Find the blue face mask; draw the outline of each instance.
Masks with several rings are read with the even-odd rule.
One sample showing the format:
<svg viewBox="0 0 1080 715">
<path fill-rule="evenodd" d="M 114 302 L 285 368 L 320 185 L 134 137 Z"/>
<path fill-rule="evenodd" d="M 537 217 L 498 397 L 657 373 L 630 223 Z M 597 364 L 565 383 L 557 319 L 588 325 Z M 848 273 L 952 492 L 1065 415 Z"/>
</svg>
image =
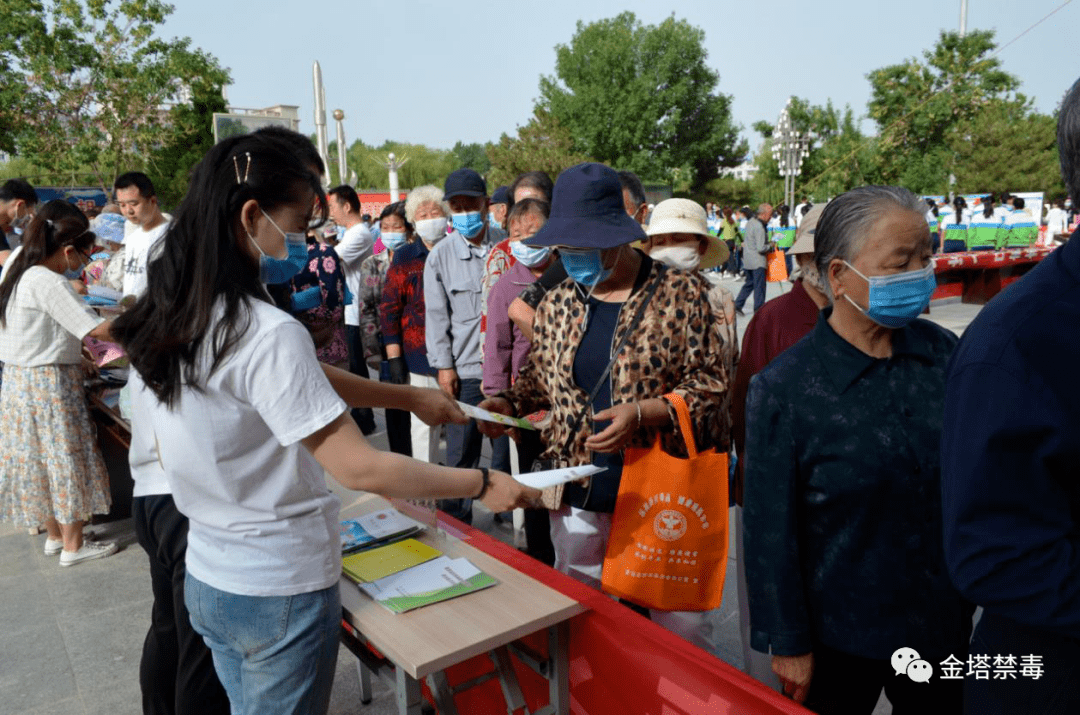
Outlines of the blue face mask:
<svg viewBox="0 0 1080 715">
<path fill-rule="evenodd" d="M 510 243 L 511 253 L 515 258 L 526 266 L 531 268 L 544 264 L 550 255 L 550 247 L 535 247 L 529 246 L 520 241 Z"/>
<path fill-rule="evenodd" d="M 391 251 L 396 251 L 407 243 L 407 235 L 403 232 L 386 232 L 381 234 L 381 239 L 384 247 Z"/>
<path fill-rule="evenodd" d="M 286 233 L 260 208 L 264 216 L 284 237 L 287 250 L 287 257 L 280 259 L 267 255 L 257 243 L 249 232 L 248 237 L 260 253 L 260 280 L 266 284 L 279 284 L 287 282 L 301 271 L 307 263 L 308 257 L 306 238 L 305 233 Z"/>
<path fill-rule="evenodd" d="M 579 284 L 591 288 L 607 279 L 612 273 L 615 268 L 604 268 L 603 263 L 603 257 L 601 249 L 576 250 L 572 249 L 561 249 L 560 254 L 566 273 Z"/>
<path fill-rule="evenodd" d="M 484 221 L 479 211 L 473 211 L 465 213 L 452 213 L 452 221 L 454 229 L 466 239 L 471 239 L 477 236 L 484 227 Z"/>
<path fill-rule="evenodd" d="M 83 272 L 83 268 L 81 267 L 77 269 L 71 269 L 69 265 L 64 272 L 64 277 L 69 280 L 81 280 Z"/>
<path fill-rule="evenodd" d="M 919 316 L 929 303 L 936 287 L 936 282 L 933 263 L 922 269 L 884 276 L 865 276 L 845 261 L 847 266 L 869 283 L 869 307 L 865 310 L 845 294 L 845 298 L 869 318 L 882 326 L 894 329 L 904 327 Z"/>
</svg>

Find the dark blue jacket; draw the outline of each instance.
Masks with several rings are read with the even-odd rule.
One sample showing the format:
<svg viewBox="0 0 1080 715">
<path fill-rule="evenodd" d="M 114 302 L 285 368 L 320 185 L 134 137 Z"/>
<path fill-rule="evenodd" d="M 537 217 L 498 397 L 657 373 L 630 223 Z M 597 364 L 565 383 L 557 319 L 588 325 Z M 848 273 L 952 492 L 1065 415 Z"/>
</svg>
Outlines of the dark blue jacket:
<svg viewBox="0 0 1080 715">
<path fill-rule="evenodd" d="M 965 596 L 990 612 L 1029 625 L 1080 639 L 1080 376 L 1080 239 L 1077 232 L 1066 245 L 1048 256 L 1031 272 L 991 301 L 968 328 L 950 364 L 942 449 L 944 526 L 947 564 L 954 583 Z"/>
</svg>

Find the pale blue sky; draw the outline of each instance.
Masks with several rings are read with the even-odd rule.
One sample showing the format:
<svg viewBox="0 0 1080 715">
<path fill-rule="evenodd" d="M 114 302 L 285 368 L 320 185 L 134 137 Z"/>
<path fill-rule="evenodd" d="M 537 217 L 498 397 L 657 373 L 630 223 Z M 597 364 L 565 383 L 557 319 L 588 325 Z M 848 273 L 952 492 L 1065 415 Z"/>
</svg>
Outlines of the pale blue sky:
<svg viewBox="0 0 1080 715">
<path fill-rule="evenodd" d="M 789 94 L 820 103 L 850 104 L 858 116 L 866 113 L 868 71 L 915 56 L 933 45 L 941 28 L 958 28 L 960 0 L 854 0 L 814 2 L 803 0 L 721 0 L 669 3 L 628 0 L 552 0 L 510 3 L 387 0 L 383 2 L 332 0 L 316 3 L 276 0 L 253 3 L 230 0 L 173 0 L 177 8 L 165 25 L 164 35 L 190 37 L 195 45 L 215 55 L 233 74 L 227 97 L 233 106 L 300 105 L 303 132 L 313 132 L 312 62 L 322 63 L 328 110 L 344 109 L 347 142 L 360 138 L 372 145 L 391 138 L 449 149 L 455 142 L 491 142 L 529 120 L 541 75 L 554 73 L 554 45 L 570 41 L 578 20 L 589 22 L 631 10 L 645 23 L 656 24 L 672 13 L 705 30 L 710 65 L 720 73 L 719 90 L 733 96 L 732 114 L 753 146 L 760 140 L 749 126 L 758 119 L 775 120 Z M 1051 112 L 1080 72 L 1072 39 L 1080 17 L 1080 2 L 1071 3 L 1000 54 L 1004 68 L 1022 79 L 1022 89 L 1042 112 Z M 1008 42 L 1065 0 L 969 0 L 968 29 L 995 29 L 999 45 Z"/>
</svg>

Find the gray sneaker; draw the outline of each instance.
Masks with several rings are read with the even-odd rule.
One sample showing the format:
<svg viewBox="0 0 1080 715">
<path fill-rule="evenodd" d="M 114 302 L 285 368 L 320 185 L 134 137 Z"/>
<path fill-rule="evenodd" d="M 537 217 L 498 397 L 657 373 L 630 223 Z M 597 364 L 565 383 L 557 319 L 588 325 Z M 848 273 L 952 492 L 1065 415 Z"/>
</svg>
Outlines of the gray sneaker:
<svg viewBox="0 0 1080 715">
<path fill-rule="evenodd" d="M 106 557 L 116 553 L 117 549 L 117 545 L 113 542 L 84 542 L 83 546 L 76 552 L 70 552 L 65 550 L 61 552 L 60 563 L 61 567 L 71 566 L 81 562 Z"/>
</svg>

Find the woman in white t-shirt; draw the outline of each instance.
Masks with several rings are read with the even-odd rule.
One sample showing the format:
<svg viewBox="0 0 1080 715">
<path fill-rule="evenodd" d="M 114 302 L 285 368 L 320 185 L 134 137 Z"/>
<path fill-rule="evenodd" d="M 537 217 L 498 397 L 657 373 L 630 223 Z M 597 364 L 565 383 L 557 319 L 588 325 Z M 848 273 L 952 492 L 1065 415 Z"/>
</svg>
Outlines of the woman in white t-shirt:
<svg viewBox="0 0 1080 715">
<path fill-rule="evenodd" d="M 94 514 L 107 514 L 110 504 L 108 475 L 96 442 L 84 395 L 81 340 L 87 336 L 109 340 L 108 324 L 88 308 L 68 281 L 79 276 L 95 240 L 86 217 L 70 204 L 54 208 L 52 201 L 30 223 L 19 251 L 8 261 L 0 287 L 0 362 L 4 362 L 4 378 L 0 394 L 0 517 L 27 526 L 46 525 L 45 554 L 60 554 L 61 567 L 114 554 L 116 544 L 83 542 L 82 526 Z"/>
<path fill-rule="evenodd" d="M 400 497 L 479 497 L 496 512 L 540 498 L 504 473 L 443 467 L 376 450 L 366 442 L 328 378 L 362 381 L 318 364 L 310 335 L 300 323 L 270 303 L 262 283 L 288 281 L 307 257 L 303 236 L 315 211 L 325 213 L 326 199 L 316 177 L 283 138 L 258 132 L 218 142 L 194 171 L 189 190 L 157 257 L 148 265 L 148 290 L 112 328 L 134 366 L 132 409 L 153 439 L 177 508 L 189 518 L 185 597 L 192 624 L 212 649 L 215 666 L 235 713 L 327 711 L 337 655 L 341 612 L 338 585 L 341 567 L 338 500 L 326 487 L 324 469 L 346 487 Z"/>
</svg>

